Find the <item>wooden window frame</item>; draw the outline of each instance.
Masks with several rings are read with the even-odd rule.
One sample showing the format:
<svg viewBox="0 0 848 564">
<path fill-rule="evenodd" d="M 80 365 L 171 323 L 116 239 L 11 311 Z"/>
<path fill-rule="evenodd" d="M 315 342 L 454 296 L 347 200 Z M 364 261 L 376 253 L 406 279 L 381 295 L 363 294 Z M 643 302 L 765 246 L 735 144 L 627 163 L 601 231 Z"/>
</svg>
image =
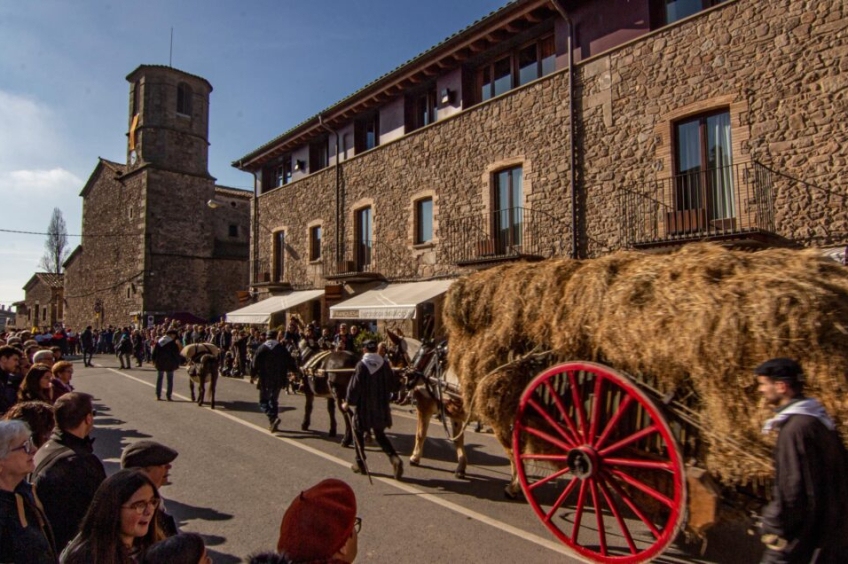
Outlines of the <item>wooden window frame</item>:
<svg viewBox="0 0 848 564">
<path fill-rule="evenodd" d="M 273 282 L 283 282 L 285 275 L 285 265 L 286 259 L 285 255 L 286 247 L 286 234 L 285 230 L 281 230 L 273 232 L 272 247 L 272 259 L 273 259 L 271 276 Z"/>
<path fill-rule="evenodd" d="M 322 259 L 321 243 L 323 238 L 323 230 L 322 225 L 317 225 L 309 226 L 309 260 L 312 262 L 316 262 Z M 316 232 L 318 235 L 316 238 Z"/>
<path fill-rule="evenodd" d="M 415 218 L 414 244 L 419 245 L 428 244 L 433 242 L 435 235 L 434 231 L 435 231 L 434 225 L 435 221 L 434 212 L 434 198 L 430 196 L 418 199 L 414 202 Z M 430 230 L 431 228 L 430 238 L 425 240 L 423 237 L 422 228 L 422 204 L 429 201 L 430 205 Z"/>
</svg>

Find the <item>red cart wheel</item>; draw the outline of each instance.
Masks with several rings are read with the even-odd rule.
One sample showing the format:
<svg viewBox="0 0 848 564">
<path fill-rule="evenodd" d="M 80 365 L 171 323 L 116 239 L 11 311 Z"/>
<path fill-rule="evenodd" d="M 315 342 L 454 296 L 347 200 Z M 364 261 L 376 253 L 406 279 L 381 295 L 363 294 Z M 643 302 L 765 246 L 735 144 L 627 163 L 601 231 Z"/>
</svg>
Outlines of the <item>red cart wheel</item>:
<svg viewBox="0 0 848 564">
<path fill-rule="evenodd" d="M 628 377 L 602 365 L 586 362 L 569 362 L 550 368 L 533 380 L 522 394 L 513 432 L 513 447 L 520 484 L 528 501 L 544 525 L 565 544 L 591 561 L 622 564 L 645 562 L 660 554 L 675 538 L 683 523 L 686 500 L 684 469 L 679 448 L 668 424 L 653 402 Z"/>
</svg>

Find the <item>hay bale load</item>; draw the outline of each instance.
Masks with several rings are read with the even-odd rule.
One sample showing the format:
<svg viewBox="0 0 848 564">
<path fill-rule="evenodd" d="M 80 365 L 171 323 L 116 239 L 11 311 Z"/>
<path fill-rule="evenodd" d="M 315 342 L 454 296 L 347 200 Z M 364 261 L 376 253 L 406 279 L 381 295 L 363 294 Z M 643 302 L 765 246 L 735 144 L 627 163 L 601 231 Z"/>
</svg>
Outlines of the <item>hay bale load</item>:
<svg viewBox="0 0 848 564">
<path fill-rule="evenodd" d="M 461 379 L 464 402 L 476 415 L 491 425 L 506 447 L 521 393 L 535 373 L 510 367 L 496 371 L 513 357 L 538 349 L 551 351 L 553 361 L 592 360 L 651 381 L 663 393 L 685 384 L 694 389 L 705 433 L 697 462 L 728 486 L 769 477 L 772 471 L 767 461 L 771 446 L 759 430 L 770 412 L 762 406 L 754 384 L 753 367 L 770 357 L 785 356 L 797 359 L 806 370 L 808 394 L 820 398 L 839 424 L 844 439 L 848 433 L 848 269 L 812 250 L 769 249 L 757 252 L 734 251 L 713 244 L 693 244 L 665 256 L 622 251 L 601 258 L 579 261 L 565 259 L 505 265 L 468 276 L 453 284 L 446 297 L 444 318 L 450 342 L 449 362 Z M 740 455 L 740 446 L 762 460 Z"/>
</svg>

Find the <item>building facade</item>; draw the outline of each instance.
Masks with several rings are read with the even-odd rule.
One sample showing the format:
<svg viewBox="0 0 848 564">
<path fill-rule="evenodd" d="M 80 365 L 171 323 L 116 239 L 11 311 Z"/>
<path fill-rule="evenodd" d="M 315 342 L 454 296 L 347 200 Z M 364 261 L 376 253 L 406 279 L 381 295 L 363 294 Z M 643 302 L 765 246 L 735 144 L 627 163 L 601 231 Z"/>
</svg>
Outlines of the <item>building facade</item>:
<svg viewBox="0 0 848 564">
<path fill-rule="evenodd" d="M 22 304 L 18 302 L 15 326 L 20 329 L 50 330 L 63 323 L 65 314 L 63 274 L 47 273 L 35 273 L 24 286 L 25 298 Z"/>
<path fill-rule="evenodd" d="M 213 87 L 204 79 L 167 66 L 141 65 L 126 78 L 130 84 L 127 155 L 125 164 L 100 159 L 80 194 L 83 199 L 82 241 L 64 264 L 67 309 L 66 324 L 74 327 L 157 323 L 166 317 L 213 319 L 238 305 L 238 292 L 248 290 L 248 267 L 250 192 L 216 185 L 208 170 L 209 97 Z"/>
<path fill-rule="evenodd" d="M 328 298 L 358 294 L 380 280 L 402 281 L 449 277 L 510 259 L 536 260 L 552 256 L 593 257 L 624 248 L 663 250 L 694 240 L 713 240 L 752 246 L 775 245 L 844 248 L 848 240 L 848 189 L 842 180 L 848 160 L 848 134 L 843 117 L 848 106 L 848 7 L 841 1 L 776 0 L 767 4 L 753 0 L 698 1 L 516 0 L 233 163 L 255 177 L 259 220 L 252 257 L 252 284 L 261 291 L 268 282 L 327 289 L 321 313 L 326 320 Z"/>
</svg>

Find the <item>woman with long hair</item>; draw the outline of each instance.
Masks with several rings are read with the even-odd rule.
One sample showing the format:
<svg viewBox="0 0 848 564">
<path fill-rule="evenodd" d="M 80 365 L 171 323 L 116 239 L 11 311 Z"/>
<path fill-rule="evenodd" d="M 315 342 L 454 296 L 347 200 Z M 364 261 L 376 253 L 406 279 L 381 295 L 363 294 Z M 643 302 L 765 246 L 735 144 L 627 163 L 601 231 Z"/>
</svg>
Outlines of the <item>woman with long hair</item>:
<svg viewBox="0 0 848 564">
<path fill-rule="evenodd" d="M 136 469 L 126 469 L 119 471 L 105 480 L 96 491 L 90 506 L 80 525 L 80 531 L 63 552 L 60 558 L 61 564 L 131 564 L 138 561 L 146 549 L 163 538 L 156 525 L 155 515 L 160 499 L 155 485 L 143 471 Z"/>
<path fill-rule="evenodd" d="M 51 381 L 53 377 L 51 368 L 43 364 L 34 364 L 28 371 L 20 385 L 18 392 L 18 401 L 42 401 L 52 405 L 55 400 Z"/>
</svg>

